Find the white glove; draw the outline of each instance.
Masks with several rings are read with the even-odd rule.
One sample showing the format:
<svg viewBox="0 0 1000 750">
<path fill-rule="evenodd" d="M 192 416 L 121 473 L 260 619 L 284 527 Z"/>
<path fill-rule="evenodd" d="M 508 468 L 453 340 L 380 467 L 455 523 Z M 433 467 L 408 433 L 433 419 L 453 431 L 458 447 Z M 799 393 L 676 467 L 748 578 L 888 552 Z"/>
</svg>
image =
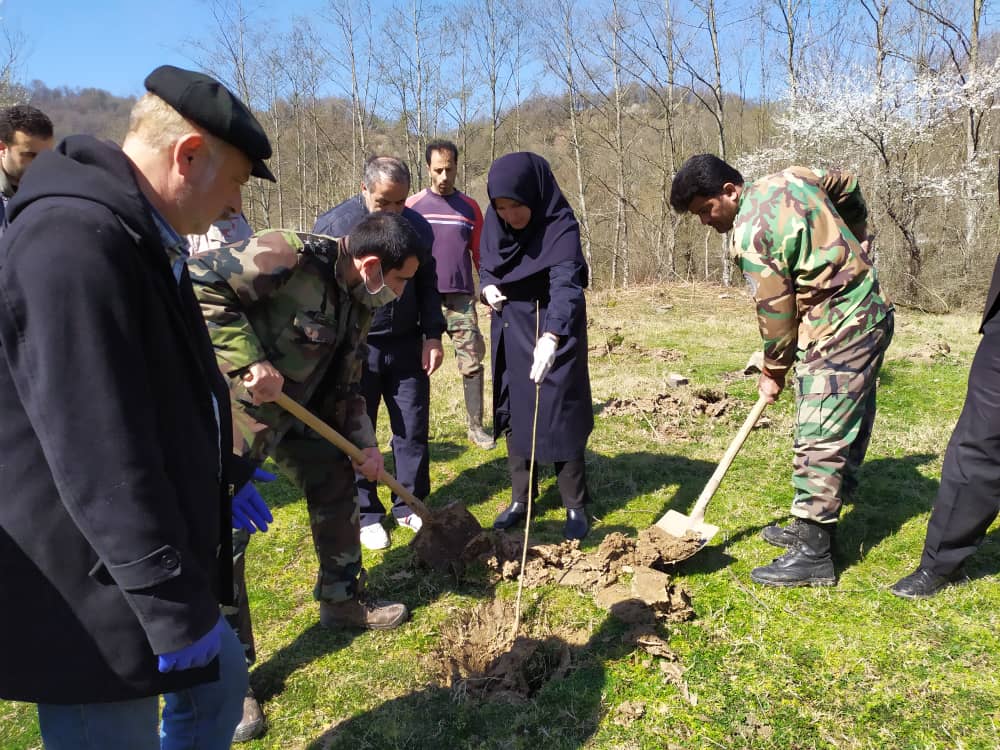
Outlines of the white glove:
<svg viewBox="0 0 1000 750">
<path fill-rule="evenodd" d="M 507 297 L 501 293 L 497 286 L 491 284 L 482 288 L 482 294 L 486 301 L 495 311 L 500 312 L 504 302 L 507 301 Z"/>
<path fill-rule="evenodd" d="M 534 349 L 534 359 L 529 376 L 531 380 L 538 384 L 542 382 L 551 368 L 555 360 L 556 349 L 558 344 L 557 340 L 546 334 L 539 338 Z"/>
</svg>

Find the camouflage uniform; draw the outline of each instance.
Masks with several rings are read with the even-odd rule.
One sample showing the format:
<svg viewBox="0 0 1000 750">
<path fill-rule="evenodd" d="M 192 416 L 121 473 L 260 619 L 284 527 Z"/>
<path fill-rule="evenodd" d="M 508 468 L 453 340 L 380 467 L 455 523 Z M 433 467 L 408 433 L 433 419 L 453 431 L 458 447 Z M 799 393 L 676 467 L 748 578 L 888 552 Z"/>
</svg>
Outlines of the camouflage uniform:
<svg viewBox="0 0 1000 750">
<path fill-rule="evenodd" d="M 801 167 L 794 167 L 743 186 L 732 233 L 733 251 L 755 299 L 763 343 L 765 371 L 781 383 L 795 364 L 796 428 L 795 432 L 792 515 L 825 523 L 837 522 L 845 493 L 851 493 L 869 441 L 875 413 L 877 375 L 894 330 L 892 309 L 880 292 L 876 271 L 857 238 L 865 226 L 868 212 L 854 176 L 839 172 L 814 172 Z"/>
<path fill-rule="evenodd" d="M 459 293 L 441 293 L 443 311 L 447 326 L 447 333 L 451 338 L 454 346 L 457 366 L 463 377 L 471 377 L 483 372 L 483 360 L 485 353 L 485 341 L 479 329 L 475 298 L 471 295 Z"/>
<path fill-rule="evenodd" d="M 331 603 L 352 598 L 356 594 L 361 567 L 358 508 L 354 472 L 349 458 L 274 403 L 254 406 L 241 378 L 251 364 L 268 359 L 285 377 L 285 393 L 308 408 L 361 448 L 377 445 L 359 388 L 363 359 L 363 345 L 373 313 L 353 300 L 340 271 L 349 261 L 339 240 L 288 231 L 265 231 L 242 243 L 205 252 L 189 259 L 189 272 L 223 372 L 229 377 L 237 442 L 242 437 L 242 454 L 260 462 L 270 455 L 305 495 L 319 568 L 314 597 Z M 248 533 L 238 529 L 234 535 L 238 606 L 229 619 L 248 648 L 248 659 L 253 660 L 253 640 L 242 572 Z"/>
</svg>

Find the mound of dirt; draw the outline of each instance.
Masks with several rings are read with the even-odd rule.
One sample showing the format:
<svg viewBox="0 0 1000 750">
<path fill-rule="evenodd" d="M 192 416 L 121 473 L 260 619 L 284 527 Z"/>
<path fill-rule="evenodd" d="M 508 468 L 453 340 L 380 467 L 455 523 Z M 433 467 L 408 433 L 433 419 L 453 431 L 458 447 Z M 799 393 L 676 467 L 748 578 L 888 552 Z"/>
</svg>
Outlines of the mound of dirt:
<svg viewBox="0 0 1000 750">
<path fill-rule="evenodd" d="M 664 564 L 670 564 L 686 559 L 696 552 L 705 543 L 698 534 L 689 532 L 680 538 L 668 534 L 656 526 L 652 526 L 640 532 L 636 548 L 636 564 L 655 568 L 660 567 Z"/>
<path fill-rule="evenodd" d="M 672 583 L 669 574 L 661 570 L 668 565 L 689 556 L 701 546 L 701 540 L 695 535 L 677 540 L 654 527 L 641 532 L 638 542 L 618 532 L 607 535 L 595 552 L 581 553 L 578 541 L 530 546 L 525 564 L 524 585 L 529 588 L 551 583 L 578 588 L 592 593 L 599 604 L 607 608 L 630 599 L 636 599 L 645 606 L 655 619 L 676 621 L 689 619 L 693 615 L 688 594 L 683 588 Z M 496 580 L 515 580 L 521 568 L 522 552 L 520 540 L 512 535 L 486 531 L 466 547 L 465 551 L 469 556 L 464 562 L 479 561 L 494 573 Z M 634 574 L 629 588 L 619 583 L 624 574 Z"/>
<path fill-rule="evenodd" d="M 620 327 L 609 328 L 601 326 L 589 326 L 591 340 L 597 342 L 590 345 L 588 349 L 589 354 L 596 357 L 602 357 L 614 355 L 628 355 L 634 358 L 649 358 L 669 362 L 678 361 L 684 357 L 684 353 L 678 350 L 666 348 L 647 348 L 638 343 L 627 340 Z"/>
<path fill-rule="evenodd" d="M 467 545 L 482 533 L 482 527 L 476 518 L 461 503 L 453 502 L 442 508 L 433 510 L 429 521 L 424 524 L 411 543 L 411 548 L 416 559 L 423 565 L 439 572 L 461 574 L 464 551 Z"/>
<path fill-rule="evenodd" d="M 702 388 L 689 392 L 683 391 L 655 394 L 649 397 L 629 398 L 612 398 L 603 404 L 600 412 L 601 416 L 632 416 L 651 415 L 662 416 L 695 415 L 703 414 L 715 418 L 721 417 L 737 402 L 726 393 L 708 388 Z"/>
</svg>

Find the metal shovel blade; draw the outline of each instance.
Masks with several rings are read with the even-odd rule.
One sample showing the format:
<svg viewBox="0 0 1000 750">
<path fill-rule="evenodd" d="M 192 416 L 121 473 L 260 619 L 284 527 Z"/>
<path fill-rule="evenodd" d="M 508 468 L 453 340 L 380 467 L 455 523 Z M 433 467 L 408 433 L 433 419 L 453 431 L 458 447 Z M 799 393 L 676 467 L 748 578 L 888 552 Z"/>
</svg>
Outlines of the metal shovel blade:
<svg viewBox="0 0 1000 750">
<path fill-rule="evenodd" d="M 695 521 L 688 516 L 670 509 L 655 525 L 668 534 L 677 538 L 681 538 L 690 533 L 697 535 L 702 539 L 702 545 L 709 543 L 719 530 L 719 527 L 708 523 Z"/>
</svg>

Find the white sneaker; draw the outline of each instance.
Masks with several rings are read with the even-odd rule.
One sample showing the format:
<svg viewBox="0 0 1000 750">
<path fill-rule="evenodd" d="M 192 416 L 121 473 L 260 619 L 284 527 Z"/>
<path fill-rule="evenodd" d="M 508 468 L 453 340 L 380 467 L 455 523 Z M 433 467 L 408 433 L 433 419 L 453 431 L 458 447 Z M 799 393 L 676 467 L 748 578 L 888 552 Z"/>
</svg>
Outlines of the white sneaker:
<svg viewBox="0 0 1000 750">
<path fill-rule="evenodd" d="M 381 523 L 375 523 L 366 526 L 362 526 L 360 530 L 360 540 L 362 545 L 369 550 L 376 550 L 385 549 L 390 546 L 390 539 L 385 529 Z"/>
<path fill-rule="evenodd" d="M 396 519 L 399 526 L 410 529 L 415 532 L 419 531 L 422 527 L 423 523 L 422 519 L 415 513 L 411 513 L 405 516 L 399 517 Z"/>
</svg>

